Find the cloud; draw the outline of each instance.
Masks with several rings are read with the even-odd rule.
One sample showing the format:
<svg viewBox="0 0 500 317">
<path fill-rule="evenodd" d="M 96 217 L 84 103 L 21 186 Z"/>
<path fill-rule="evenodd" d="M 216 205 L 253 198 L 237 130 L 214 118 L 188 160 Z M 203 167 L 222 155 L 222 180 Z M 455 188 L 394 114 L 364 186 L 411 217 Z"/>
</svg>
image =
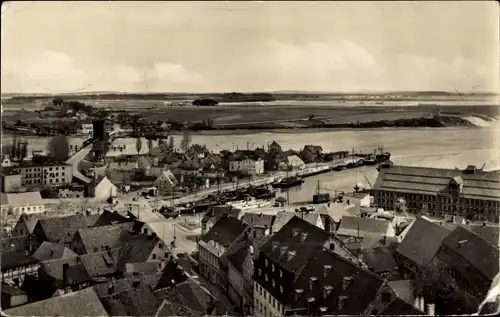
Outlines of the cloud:
<svg viewBox="0 0 500 317">
<path fill-rule="evenodd" d="M 155 62 L 152 73 L 154 79 L 161 81 L 165 81 L 177 84 L 199 84 L 203 82 L 203 78 L 200 74 L 193 72 L 189 71 L 180 64 L 176 64 L 164 62 L 156 63 Z"/>
</svg>

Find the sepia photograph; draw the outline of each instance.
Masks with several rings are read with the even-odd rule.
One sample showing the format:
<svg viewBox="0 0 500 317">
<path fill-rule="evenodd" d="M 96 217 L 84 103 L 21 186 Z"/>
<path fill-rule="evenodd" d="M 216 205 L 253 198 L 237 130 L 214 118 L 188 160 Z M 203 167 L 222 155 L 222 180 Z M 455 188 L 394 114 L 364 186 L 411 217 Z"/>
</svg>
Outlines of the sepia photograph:
<svg viewBox="0 0 500 317">
<path fill-rule="evenodd" d="M 2 316 L 247 316 L 264 317 L 285 316 L 492 315 L 500 313 L 500 7 L 496 1 L 7 1 L 2 3 L 1 36 L 1 296 Z"/>
</svg>

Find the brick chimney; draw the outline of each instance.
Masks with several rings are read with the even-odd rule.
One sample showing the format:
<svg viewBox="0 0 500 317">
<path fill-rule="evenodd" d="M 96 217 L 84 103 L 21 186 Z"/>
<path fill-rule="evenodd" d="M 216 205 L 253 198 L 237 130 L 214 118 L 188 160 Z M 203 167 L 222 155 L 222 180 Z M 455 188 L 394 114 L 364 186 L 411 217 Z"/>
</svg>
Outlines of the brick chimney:
<svg viewBox="0 0 500 317">
<path fill-rule="evenodd" d="M 337 304 L 337 308 L 339 311 L 343 309 L 344 306 L 346 301 L 349 298 L 346 296 L 338 296 Z"/>
<path fill-rule="evenodd" d="M 332 290 L 333 290 L 333 286 L 329 285 L 327 285 L 323 287 L 323 296 L 325 300 L 329 295 L 330 295 Z"/>
<path fill-rule="evenodd" d="M 310 291 L 312 291 L 315 285 L 318 280 L 317 277 L 313 276 L 311 277 L 310 278 L 309 285 Z"/>
<path fill-rule="evenodd" d="M 296 289 L 295 292 L 295 301 L 298 301 L 301 296 L 303 293 L 303 289 Z"/>
<path fill-rule="evenodd" d="M 326 278 L 331 271 L 332 270 L 332 266 L 330 265 L 324 265 L 324 277 Z"/>
</svg>

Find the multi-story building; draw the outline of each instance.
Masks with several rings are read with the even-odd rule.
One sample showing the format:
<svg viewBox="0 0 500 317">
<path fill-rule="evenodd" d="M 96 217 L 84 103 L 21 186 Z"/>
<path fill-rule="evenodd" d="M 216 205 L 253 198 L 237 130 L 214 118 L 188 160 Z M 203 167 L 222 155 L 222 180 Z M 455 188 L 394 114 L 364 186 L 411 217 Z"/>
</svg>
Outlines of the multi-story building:
<svg viewBox="0 0 500 317">
<path fill-rule="evenodd" d="M 230 160 L 229 169 L 230 172 L 239 172 L 243 174 L 254 175 L 260 175 L 264 173 L 264 161 L 261 159 L 256 160 L 246 157 L 241 157 L 231 161 Z"/>
<path fill-rule="evenodd" d="M 31 163 L 19 165 L 11 168 L 12 170 L 21 174 L 21 185 L 26 186 L 38 185 L 40 186 L 45 185 L 54 186 L 71 183 L 73 178 L 73 170 L 71 165 L 58 162 L 53 162 L 41 164 L 37 164 L 32 162 Z"/>
<path fill-rule="evenodd" d="M 363 263 L 338 239 L 332 236 L 327 232 L 295 216 L 284 226 L 262 247 L 258 258 L 254 264 L 254 316 L 282 316 L 290 314 L 296 309 L 286 298 L 297 296 L 302 297 L 304 289 L 300 288 L 296 292 L 294 283 L 299 278 L 305 267 L 316 254 L 324 249 L 337 254 L 346 259 L 360 270 Z"/>
<path fill-rule="evenodd" d="M 408 212 L 428 212 L 432 214 L 458 214 L 470 219 L 487 219 L 498 222 L 500 207 L 500 171 L 484 171 L 473 166 L 468 166 L 465 170 L 453 169 L 443 169 L 392 165 L 388 167 L 381 167 L 377 180 L 373 186 L 374 200 L 375 205 L 382 208 L 392 210 L 399 201 L 403 198 Z"/>
<path fill-rule="evenodd" d="M 247 230 L 247 226 L 239 220 L 229 215 L 226 215 L 221 217 L 213 227 L 202 238 L 198 243 L 199 249 L 199 264 L 200 274 L 204 277 L 211 283 L 218 286 L 226 292 L 228 288 L 228 281 L 227 254 L 228 250 Z"/>
</svg>

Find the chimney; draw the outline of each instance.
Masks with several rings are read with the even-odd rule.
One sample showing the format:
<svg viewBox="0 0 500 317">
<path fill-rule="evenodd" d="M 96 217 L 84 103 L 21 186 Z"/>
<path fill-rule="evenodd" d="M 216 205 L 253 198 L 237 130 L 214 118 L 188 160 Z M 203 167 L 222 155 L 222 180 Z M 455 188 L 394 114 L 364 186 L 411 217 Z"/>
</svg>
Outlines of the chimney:
<svg viewBox="0 0 500 317">
<path fill-rule="evenodd" d="M 298 301 L 301 296 L 303 293 L 303 289 L 296 289 L 295 292 L 295 301 Z"/>
<path fill-rule="evenodd" d="M 342 287 L 344 291 L 347 290 L 347 289 L 350 285 L 352 281 L 352 277 L 350 276 L 346 276 L 344 277 L 343 278 L 342 283 Z"/>
<path fill-rule="evenodd" d="M 333 286 L 329 285 L 327 285 L 323 287 L 323 296 L 326 301 L 326 298 L 330 295 L 332 290 L 333 290 Z"/>
<path fill-rule="evenodd" d="M 311 278 L 310 276 L 309 288 L 310 286 L 310 291 L 312 291 L 314 287 L 314 286 L 318 279 L 316 278 L 318 277 L 313 276 Z"/>
<path fill-rule="evenodd" d="M 332 268 L 332 266 L 330 265 L 324 265 L 324 277 L 326 278 L 329 273 L 331 272 Z"/>
<path fill-rule="evenodd" d="M 345 302 L 346 301 L 348 297 L 346 296 L 338 296 L 337 307 L 338 310 L 341 311 L 343 309 Z"/>
<path fill-rule="evenodd" d="M 307 239 L 308 233 L 303 232 L 301 235 L 301 242 L 303 242 Z"/>
<path fill-rule="evenodd" d="M 421 296 L 419 300 L 419 310 L 423 311 L 424 313 L 425 311 L 425 301 L 423 296 Z"/>
<path fill-rule="evenodd" d="M 272 243 L 272 251 L 275 251 L 279 246 L 279 242 L 275 241 L 273 242 Z"/>
<path fill-rule="evenodd" d="M 309 297 L 307 298 L 308 306 L 308 311 L 311 312 L 312 312 L 312 308 L 314 307 L 312 307 L 315 301 L 315 298 L 313 297 Z"/>
<path fill-rule="evenodd" d="M 62 281 L 64 291 L 68 283 L 68 275 L 69 263 L 65 263 L 63 264 Z"/>
<path fill-rule="evenodd" d="M 281 256 L 285 255 L 286 251 L 287 253 L 288 246 L 281 246 L 280 249 L 280 254 Z"/>
<path fill-rule="evenodd" d="M 435 316 L 435 304 L 427 304 L 427 315 L 430 316 Z"/>
<path fill-rule="evenodd" d="M 419 300 L 419 296 L 416 296 L 414 302 L 414 307 L 417 309 L 419 309 L 420 302 Z"/>
</svg>

